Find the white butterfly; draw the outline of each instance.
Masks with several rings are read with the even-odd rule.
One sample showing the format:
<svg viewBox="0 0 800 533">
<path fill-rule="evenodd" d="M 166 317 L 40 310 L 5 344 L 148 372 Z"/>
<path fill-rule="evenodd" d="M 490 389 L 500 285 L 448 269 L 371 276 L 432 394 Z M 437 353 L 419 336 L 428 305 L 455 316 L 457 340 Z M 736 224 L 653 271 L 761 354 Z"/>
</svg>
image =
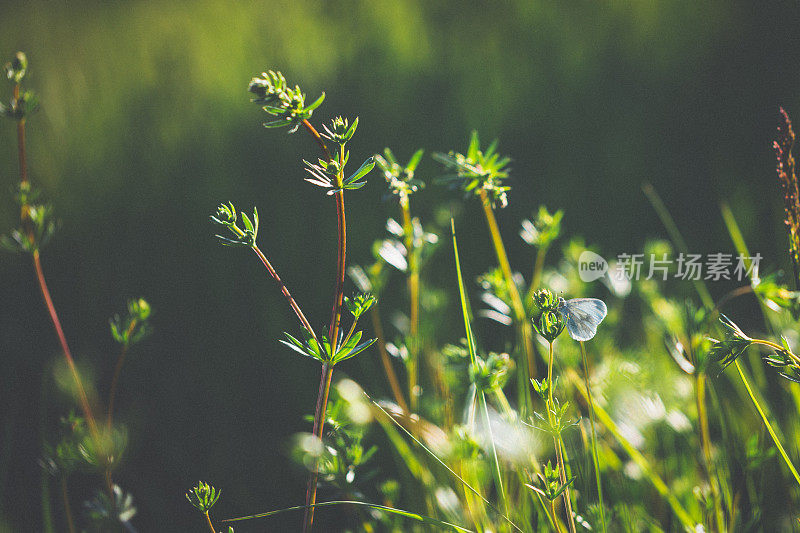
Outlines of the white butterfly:
<svg viewBox="0 0 800 533">
<path fill-rule="evenodd" d="M 579 298 L 567 300 L 559 298 L 557 310 L 565 319 L 568 332 L 573 339 L 580 341 L 587 341 L 591 339 L 595 336 L 598 326 L 607 315 L 607 305 L 601 300 L 593 298 Z"/>
</svg>

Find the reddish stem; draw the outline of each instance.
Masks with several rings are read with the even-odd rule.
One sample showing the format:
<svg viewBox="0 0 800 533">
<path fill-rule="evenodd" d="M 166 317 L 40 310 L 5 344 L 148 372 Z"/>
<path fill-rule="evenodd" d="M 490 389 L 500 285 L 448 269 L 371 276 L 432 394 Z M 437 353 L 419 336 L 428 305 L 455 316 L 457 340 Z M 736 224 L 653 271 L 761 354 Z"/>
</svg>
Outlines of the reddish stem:
<svg viewBox="0 0 800 533">
<path fill-rule="evenodd" d="M 316 407 L 314 421 L 313 434 L 321 440 L 324 428 L 325 416 L 326 407 L 332 378 L 333 366 L 326 363 L 322 365 L 322 370 Z M 318 465 L 315 460 L 314 467 L 308 481 L 306 497 L 306 510 L 304 514 L 303 529 L 304 533 L 309 533 L 312 529 L 316 499 L 316 495 L 318 479 Z"/>
<path fill-rule="evenodd" d="M 308 120 L 303 120 L 302 124 L 305 128 L 312 136 L 317 143 L 324 155 L 327 162 L 333 161 L 333 159 L 323 139 L 319 133 Z"/>
<path fill-rule="evenodd" d="M 32 255 L 38 282 L 44 301 L 60 343 L 66 362 L 75 382 L 78 394 L 78 398 L 93 437 L 99 441 L 99 434 L 95 419 L 89 403 L 88 397 L 84 388 L 66 339 L 43 274 L 39 251 L 35 250 Z"/>
<path fill-rule="evenodd" d="M 331 348 L 331 357 L 336 353 L 341 314 L 345 274 L 346 256 L 346 223 L 344 203 L 344 193 L 341 189 L 343 177 L 341 171 L 344 165 L 344 150 L 340 150 L 339 171 L 336 177 L 336 185 L 339 189 L 335 194 L 337 213 L 338 247 L 337 273 L 335 293 L 329 330 L 329 340 Z M 322 372 L 314 420 L 314 435 L 322 439 L 329 390 L 332 377 L 333 368 L 332 364 L 324 363 L 322 367 Z M 307 485 L 306 502 L 307 507 L 304 514 L 303 529 L 304 533 L 312 531 L 318 478 L 318 464 L 315 464 Z M 315 140 L 319 146 L 328 162 L 333 160 L 329 151 L 318 131 L 305 119 L 302 124 Z"/>
<path fill-rule="evenodd" d="M 287 288 L 269 261 L 260 249 L 254 244 L 252 248 L 267 269 L 272 278 L 279 284 L 281 292 L 284 296 L 304 328 L 311 334 L 315 341 L 319 342 L 315 333 L 299 306 L 292 296 Z"/>
</svg>

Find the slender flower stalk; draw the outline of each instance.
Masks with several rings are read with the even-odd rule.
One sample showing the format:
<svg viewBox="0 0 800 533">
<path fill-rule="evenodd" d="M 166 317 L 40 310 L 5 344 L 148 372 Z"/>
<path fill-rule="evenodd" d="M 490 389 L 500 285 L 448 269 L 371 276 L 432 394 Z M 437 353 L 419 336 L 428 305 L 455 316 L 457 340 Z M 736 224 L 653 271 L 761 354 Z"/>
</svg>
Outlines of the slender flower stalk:
<svg viewBox="0 0 800 533">
<path fill-rule="evenodd" d="M 800 485 L 800 475 L 789 458 L 787 453 L 780 441 L 775 431 L 769 421 L 764 411 L 753 392 L 737 358 L 734 362 L 740 377 L 752 401 L 782 457 L 797 483 Z M 769 345 L 767 340 L 761 343 Z"/>
<path fill-rule="evenodd" d="M 301 309 L 290 293 L 288 289 L 279 276 L 269 261 L 257 245 L 254 244 L 252 248 L 267 269 L 270 275 L 278 284 L 282 293 L 297 317 L 303 327 L 314 339 L 318 341 L 317 337 L 313 329 L 303 313 Z"/>
<path fill-rule="evenodd" d="M 205 517 L 211 533 L 216 533 L 216 530 L 211 520 L 209 511 L 206 511 L 203 513 Z"/>
<path fill-rule="evenodd" d="M 377 304 L 370 309 L 371 322 L 377 338 L 377 342 L 382 364 L 394 398 L 399 407 L 406 413 L 410 413 L 408 404 L 405 401 L 399 381 L 392 365 L 390 357 L 387 351 L 385 337 Z"/>
<path fill-rule="evenodd" d="M 38 250 L 34 250 L 33 255 L 33 262 L 40 290 L 60 344 L 62 352 L 71 374 L 75 383 L 80 405 L 88 424 L 91 433 L 94 439 L 99 442 L 100 436 L 95 417 L 92 409 L 85 389 L 74 361 L 53 302 L 45 279 L 41 263 L 40 255 Z"/>
<path fill-rule="evenodd" d="M 711 490 L 712 500 L 717 531 L 722 532 L 726 531 L 720 491 L 716 470 L 711 451 L 711 442 L 706 403 L 705 399 L 706 395 L 706 374 L 703 372 L 698 372 L 695 376 L 696 400 L 700 430 L 701 445 L 703 452 L 707 476 Z"/>
<path fill-rule="evenodd" d="M 520 409 L 523 416 L 530 407 L 531 403 L 530 393 L 528 385 L 531 378 L 536 377 L 532 326 L 526 318 L 526 313 L 522 299 L 513 277 L 509 260 L 500 233 L 490 198 L 485 190 L 481 189 L 480 197 L 499 265 L 503 274 L 512 303 L 512 307 L 517 325 L 524 353 L 523 362 L 523 372 L 519 373 L 518 379 L 520 398 Z"/>
<path fill-rule="evenodd" d="M 107 415 L 106 424 L 109 431 L 111 430 L 113 418 L 114 404 L 118 381 L 121 371 L 128 349 L 128 343 L 123 343 L 121 350 L 116 363 L 109 392 L 107 407 Z M 128 338 L 132 334 L 138 323 L 138 319 L 132 319 L 128 328 L 127 327 L 126 335 Z"/>
<path fill-rule="evenodd" d="M 346 224 L 344 200 L 344 192 L 341 188 L 343 181 L 343 171 L 345 160 L 344 148 L 341 148 L 339 158 L 339 171 L 335 176 L 337 190 L 335 194 L 337 217 L 338 252 L 336 286 L 329 329 L 329 338 L 333 354 L 336 350 L 341 315 L 341 309 L 343 298 L 346 263 Z M 322 440 L 329 392 L 334 365 L 325 363 L 322 367 L 319 390 L 314 419 L 313 435 Z M 306 508 L 304 513 L 303 526 L 304 533 L 312 531 L 319 471 L 316 461 L 309 477 L 306 494 Z M 328 161 L 332 160 L 330 152 L 318 132 L 308 121 L 304 120 L 303 125 L 316 140 Z"/>
<path fill-rule="evenodd" d="M 67 480 L 66 476 L 62 475 L 60 476 L 61 494 L 64 506 L 65 517 L 67 522 L 69 533 L 76 533 L 76 529 L 69 501 L 68 489 Z"/>
<path fill-rule="evenodd" d="M 551 425 L 555 426 L 555 421 L 553 412 L 555 408 L 553 393 L 553 385 L 552 374 L 554 358 L 553 346 L 553 342 L 549 341 L 549 348 L 548 371 L 548 403 L 547 410 Z M 566 469 L 562 451 L 563 445 L 563 441 L 560 432 L 554 435 L 554 443 L 561 484 L 563 486 L 567 485 Z M 567 521 L 571 533 L 576 533 L 576 527 L 573 514 L 570 492 L 568 485 L 562 495 L 567 515 Z"/>
<path fill-rule="evenodd" d="M 591 428 L 591 436 L 592 456 L 595 473 L 595 478 L 598 495 L 598 502 L 600 511 L 601 525 L 603 533 L 606 533 L 606 523 L 604 507 L 602 486 L 600 474 L 597 444 L 596 428 L 593 398 L 589 381 L 589 366 L 584 341 L 579 341 L 581 349 L 584 371 L 584 380 L 587 393 L 589 407 Z"/>
<path fill-rule="evenodd" d="M 410 211 L 410 199 L 405 195 L 400 201 L 402 211 L 406 250 L 408 251 L 408 266 L 407 287 L 409 295 L 410 307 L 409 319 L 410 323 L 409 330 L 410 335 L 408 372 L 410 409 L 415 412 L 417 408 L 418 398 L 419 369 L 420 365 L 419 356 L 419 310 L 420 276 L 417 254 L 414 249 L 414 242 L 413 228 Z"/>
</svg>

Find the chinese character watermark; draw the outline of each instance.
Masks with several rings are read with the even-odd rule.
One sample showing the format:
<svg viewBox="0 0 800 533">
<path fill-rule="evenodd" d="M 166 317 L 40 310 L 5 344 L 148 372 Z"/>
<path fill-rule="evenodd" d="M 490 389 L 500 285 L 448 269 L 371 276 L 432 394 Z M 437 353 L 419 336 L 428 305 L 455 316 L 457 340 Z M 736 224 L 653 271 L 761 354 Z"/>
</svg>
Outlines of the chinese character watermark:
<svg viewBox="0 0 800 533">
<path fill-rule="evenodd" d="M 584 251 L 579 258 L 578 265 L 579 275 L 582 281 L 589 282 L 597 280 L 607 275 L 614 281 L 633 281 L 643 279 L 649 280 L 653 279 L 665 281 L 669 278 L 691 281 L 705 280 L 710 281 L 758 279 L 759 266 L 762 256 L 758 252 L 754 257 L 741 254 L 723 253 L 697 254 L 681 253 L 670 259 L 667 254 L 631 254 L 623 253 L 618 255 L 612 266 L 602 256 L 590 251 Z"/>
</svg>

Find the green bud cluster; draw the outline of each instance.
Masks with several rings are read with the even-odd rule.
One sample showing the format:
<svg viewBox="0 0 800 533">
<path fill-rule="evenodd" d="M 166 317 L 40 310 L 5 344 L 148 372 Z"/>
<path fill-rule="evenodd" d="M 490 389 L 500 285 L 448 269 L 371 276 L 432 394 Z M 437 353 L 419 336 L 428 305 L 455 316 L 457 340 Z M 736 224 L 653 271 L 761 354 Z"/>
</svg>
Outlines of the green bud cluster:
<svg viewBox="0 0 800 533">
<path fill-rule="evenodd" d="M 207 483 L 202 481 L 198 481 L 198 484 L 185 494 L 186 497 L 189 502 L 202 513 L 206 513 L 212 508 L 219 498 L 221 494 L 221 491 L 217 491 L 214 487 Z"/>
<path fill-rule="evenodd" d="M 558 299 L 549 289 L 538 289 L 533 296 L 533 304 L 534 314 L 532 318 L 532 322 L 534 327 L 539 334 L 547 340 L 552 343 L 565 328 L 566 322 L 562 314 L 557 309 L 558 303 Z"/>
<path fill-rule="evenodd" d="M 360 318 L 362 314 L 369 310 L 376 301 L 376 297 L 369 293 L 357 293 L 352 298 L 344 297 L 344 304 L 356 320 Z"/>
<path fill-rule="evenodd" d="M 398 196 L 401 202 L 407 202 L 408 197 L 424 187 L 424 182 L 414 177 L 415 171 L 423 156 L 424 150 L 420 149 L 415 152 L 405 166 L 399 164 L 393 153 L 389 148 L 384 148 L 384 156 L 379 155 L 375 155 L 375 160 L 378 166 L 383 173 L 392 194 Z"/>
<path fill-rule="evenodd" d="M 28 63 L 26 55 L 22 52 L 17 52 L 10 62 L 5 63 L 3 68 L 5 72 L 7 80 L 16 86 L 14 94 L 8 104 L 0 103 L 0 115 L 19 121 L 23 120 L 34 111 L 38 108 L 38 100 L 36 96 L 33 92 L 21 89 L 20 85 L 27 72 Z"/>
<path fill-rule="evenodd" d="M 498 354 L 496 353 L 490 353 L 489 357 L 485 360 L 480 357 L 476 356 L 474 364 L 470 364 L 469 372 L 471 380 L 479 391 L 489 392 L 495 390 L 501 390 L 505 385 L 511 372 L 514 368 L 514 362 L 507 353 Z"/>
<path fill-rule="evenodd" d="M 338 116 L 333 119 L 330 126 L 326 125 L 323 126 L 325 132 L 323 136 L 331 141 L 343 146 L 352 139 L 358 125 L 358 116 L 350 126 L 348 119 Z"/>
<path fill-rule="evenodd" d="M 258 211 L 255 207 L 252 219 L 245 213 L 241 213 L 244 228 L 238 227 L 238 215 L 235 206 L 230 202 L 227 204 L 220 204 L 215 215 L 210 215 L 210 220 L 215 223 L 226 228 L 233 234 L 233 238 L 225 237 L 221 235 L 216 235 L 223 245 L 230 246 L 244 246 L 251 247 L 255 246 L 258 231 L 259 223 Z"/>
<path fill-rule="evenodd" d="M 547 248 L 554 241 L 558 238 L 561 228 L 561 221 L 563 217 L 563 211 L 559 210 L 551 214 L 544 205 L 540 206 L 536 217 L 533 221 L 526 219 L 522 221 L 522 229 L 519 234 L 523 240 L 530 245 L 540 248 Z"/>
<path fill-rule="evenodd" d="M 21 182 L 15 197 L 23 215 L 21 226 L 10 231 L 8 235 L 0 236 L 0 246 L 12 252 L 20 252 L 33 253 L 40 249 L 48 243 L 55 232 L 57 225 L 52 205 L 34 202 L 40 195 L 38 190 L 34 189 L 29 182 Z"/>
<path fill-rule="evenodd" d="M 116 342 L 124 346 L 129 346 L 137 343 L 147 336 L 150 331 L 148 320 L 151 312 L 150 304 L 142 298 L 129 300 L 127 304 L 127 314 L 123 316 L 117 315 L 109 320 L 112 335 Z"/>
<path fill-rule="evenodd" d="M 485 150 L 480 150 L 480 142 L 477 132 L 473 130 L 467 153 L 463 154 L 453 151 L 446 154 L 442 153 L 434 153 L 433 157 L 454 173 L 441 177 L 439 181 L 458 187 L 469 194 L 480 195 L 485 192 L 493 204 L 499 205 L 502 209 L 508 205 L 507 193 L 511 188 L 502 184 L 503 180 L 509 177 L 507 167 L 511 160 L 507 157 L 501 157 L 496 151 L 497 141 L 492 142 Z"/>
<path fill-rule="evenodd" d="M 315 109 L 321 105 L 325 97 L 325 93 L 312 103 L 308 105 L 305 104 L 305 95 L 298 86 L 291 88 L 287 83 L 285 78 L 281 73 L 269 70 L 258 77 L 253 77 L 248 87 L 248 91 L 256 96 L 251 101 L 262 106 L 263 110 L 278 119 L 264 123 L 265 127 L 271 128 L 287 126 L 291 126 L 290 134 L 295 132 L 303 121 L 309 119 Z"/>
</svg>

